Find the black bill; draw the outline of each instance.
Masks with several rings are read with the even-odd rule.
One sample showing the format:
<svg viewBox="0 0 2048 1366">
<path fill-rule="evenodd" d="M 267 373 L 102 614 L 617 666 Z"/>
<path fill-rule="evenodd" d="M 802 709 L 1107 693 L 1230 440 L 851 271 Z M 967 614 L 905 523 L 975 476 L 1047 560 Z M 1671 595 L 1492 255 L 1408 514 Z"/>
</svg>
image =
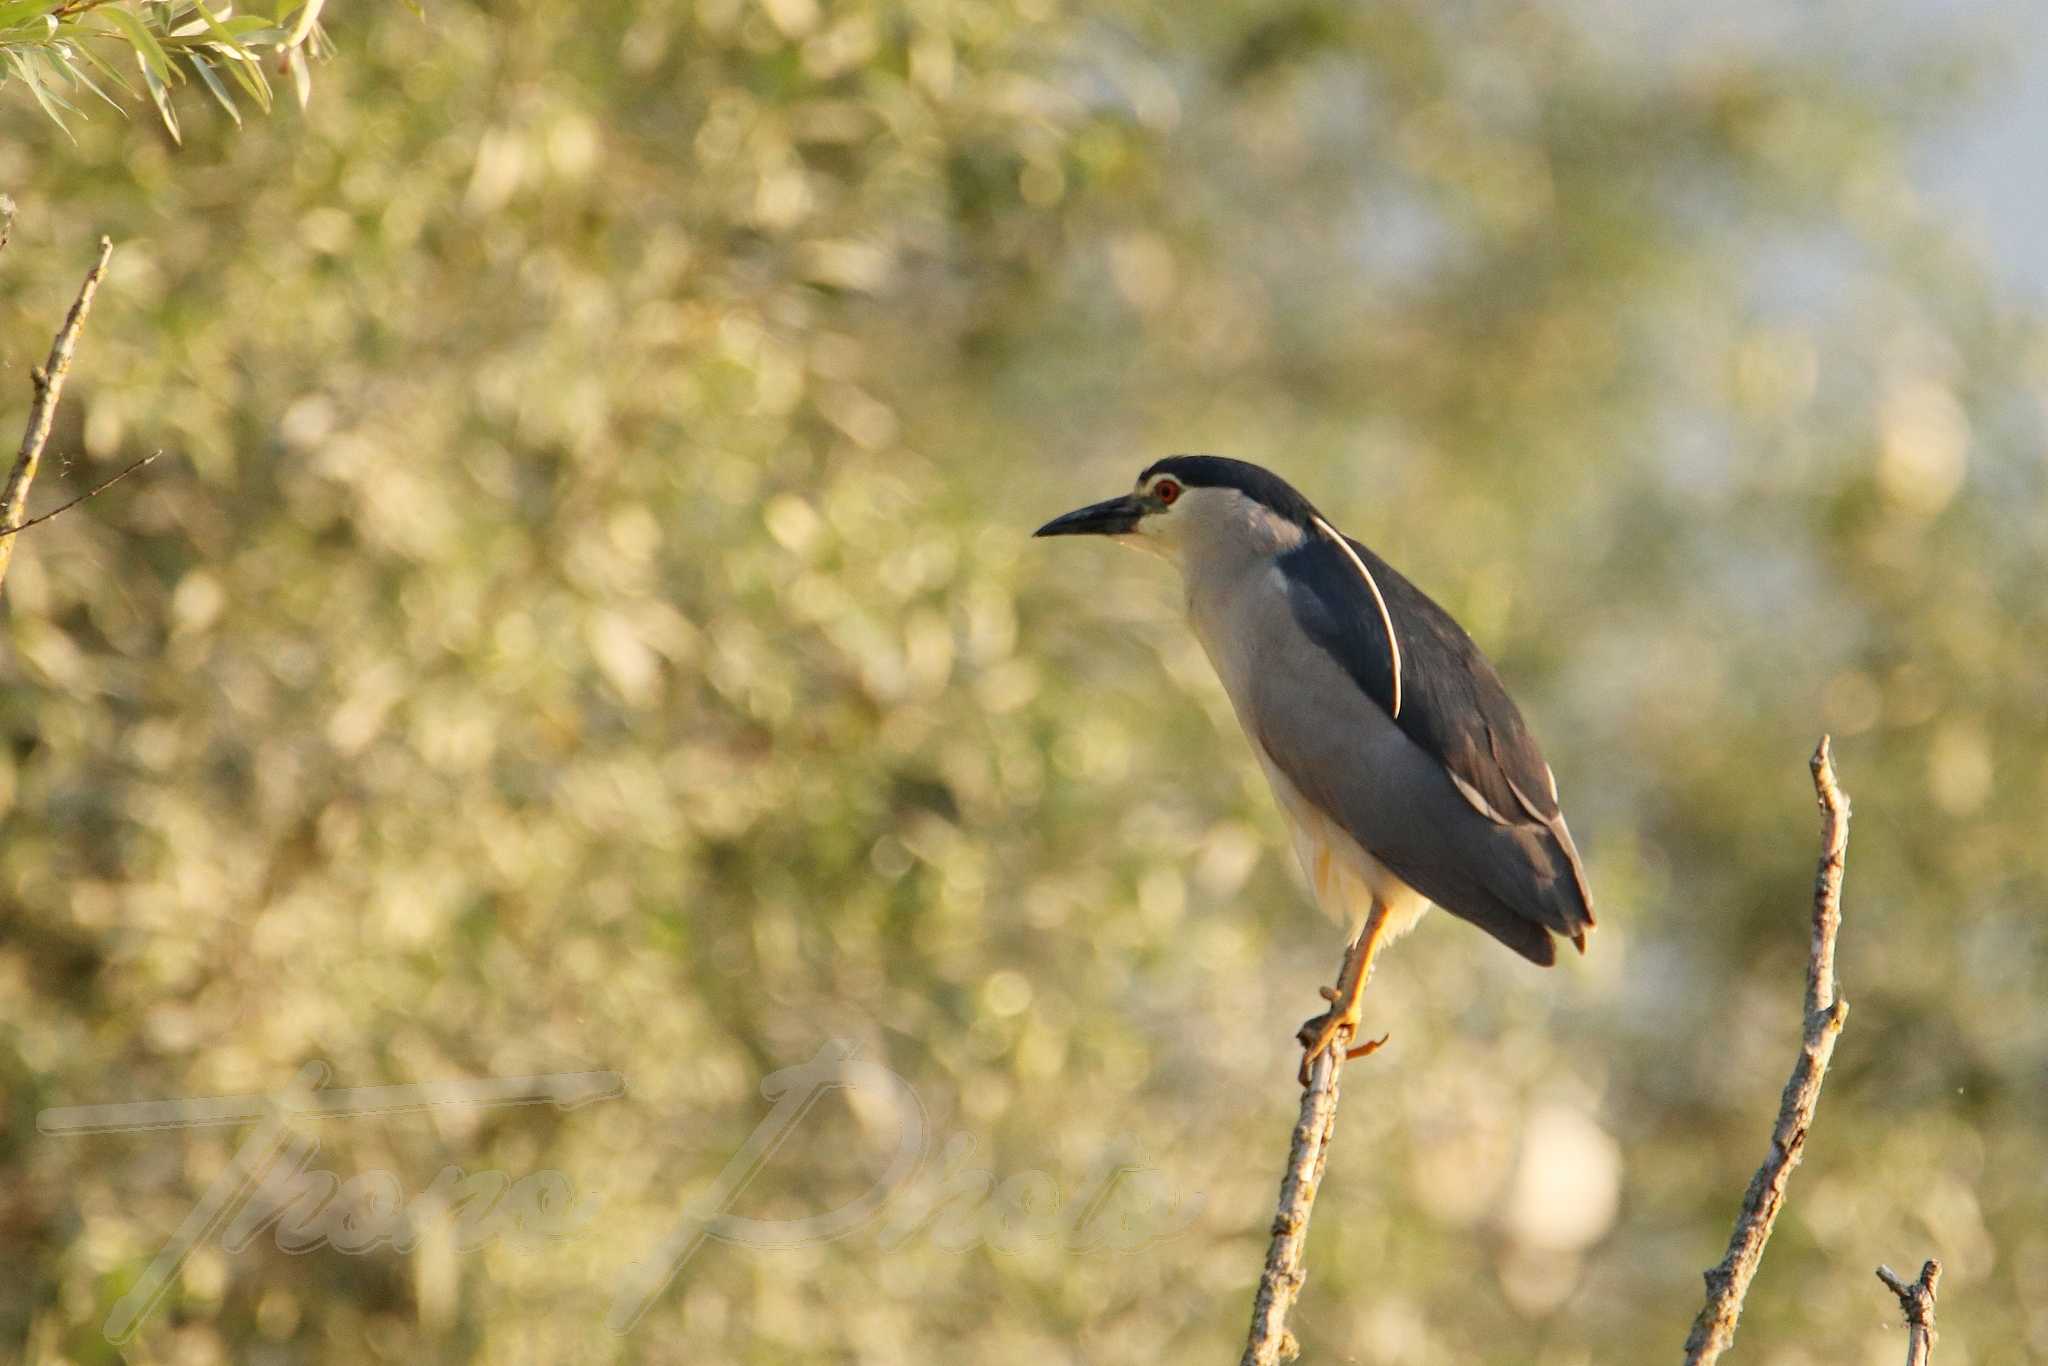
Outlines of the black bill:
<svg viewBox="0 0 2048 1366">
<path fill-rule="evenodd" d="M 1038 537 L 1081 534 L 1114 535 L 1130 533 L 1148 510 L 1148 503 L 1134 495 L 1126 495 L 1098 503 L 1070 512 L 1043 525 L 1033 534 Z"/>
</svg>

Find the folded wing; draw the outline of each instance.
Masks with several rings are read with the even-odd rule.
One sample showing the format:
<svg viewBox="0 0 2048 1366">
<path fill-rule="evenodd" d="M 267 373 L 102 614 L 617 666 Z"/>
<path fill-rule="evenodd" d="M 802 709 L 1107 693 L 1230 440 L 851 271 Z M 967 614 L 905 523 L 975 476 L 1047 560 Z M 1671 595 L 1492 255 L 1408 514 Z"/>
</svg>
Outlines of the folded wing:
<svg viewBox="0 0 2048 1366">
<path fill-rule="evenodd" d="M 1472 921 L 1540 964 L 1555 960 L 1550 933 L 1568 936 L 1581 949 L 1595 918 L 1582 864 L 1559 807 L 1553 777 L 1517 708 L 1475 642 L 1442 608 L 1364 546 L 1324 526 L 1277 563 L 1287 611 L 1313 646 L 1310 659 L 1271 659 L 1260 671 L 1263 693 L 1252 706 L 1256 739 L 1307 796 L 1401 878 L 1444 909 Z M 1268 650 L 1289 649 L 1278 634 Z"/>
</svg>

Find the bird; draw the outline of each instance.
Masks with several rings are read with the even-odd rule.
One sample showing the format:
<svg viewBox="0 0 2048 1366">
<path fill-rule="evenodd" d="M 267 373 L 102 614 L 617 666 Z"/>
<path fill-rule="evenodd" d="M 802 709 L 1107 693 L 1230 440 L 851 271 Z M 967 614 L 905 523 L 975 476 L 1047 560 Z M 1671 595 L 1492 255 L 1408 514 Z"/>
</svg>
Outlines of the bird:
<svg viewBox="0 0 2048 1366">
<path fill-rule="evenodd" d="M 1492 664 L 1451 614 L 1365 545 L 1341 532 L 1294 486 L 1258 464 L 1214 455 L 1172 455 L 1145 468 L 1132 492 L 1068 512 L 1038 528 L 1035 537 L 1100 536 L 1159 555 L 1180 569 L 1189 621 L 1214 668 L 1289 828 L 1295 854 L 1320 908 L 1347 930 L 1347 945 L 1336 986 L 1320 989 L 1330 1008 L 1301 1026 L 1303 1086 L 1317 1057 L 1337 1046 L 1350 1058 L 1373 1052 L 1386 1038 L 1351 1046 L 1360 1029 L 1363 994 L 1378 953 L 1417 925 L 1432 904 L 1480 928 L 1535 965 L 1555 963 L 1555 937 L 1567 938 L 1583 954 L 1596 917 L 1584 865 L 1565 821 L 1555 775 Z"/>
</svg>

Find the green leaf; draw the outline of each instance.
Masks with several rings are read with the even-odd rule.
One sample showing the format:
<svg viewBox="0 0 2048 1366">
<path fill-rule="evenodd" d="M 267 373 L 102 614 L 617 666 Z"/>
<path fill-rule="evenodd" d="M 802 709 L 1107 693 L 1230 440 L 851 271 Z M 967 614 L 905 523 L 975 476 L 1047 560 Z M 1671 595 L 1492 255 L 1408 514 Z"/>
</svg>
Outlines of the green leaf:
<svg viewBox="0 0 2048 1366">
<path fill-rule="evenodd" d="M 116 4 L 96 12 L 115 25 L 135 49 L 146 76 L 152 76 L 160 84 L 166 85 L 175 78 L 175 70 L 159 41 L 142 20 L 122 5 Z"/>
<path fill-rule="evenodd" d="M 209 50 L 216 54 L 214 61 L 225 63 L 229 72 L 261 109 L 267 112 L 271 109 L 272 95 L 260 61 L 201 0 L 193 0 L 203 22 L 179 28 L 178 36 L 188 55 L 195 57 L 200 50 Z M 202 42 L 192 41 L 204 32 L 211 41 Z M 270 27 L 258 19 L 255 24 L 261 29 Z"/>
<path fill-rule="evenodd" d="M 5 53 L 8 63 L 48 116 L 75 142 L 75 138 L 62 116 L 62 110 L 77 111 L 53 91 L 47 88 L 42 78 L 24 54 L 14 49 L 7 49 Z"/>
<path fill-rule="evenodd" d="M 244 51 L 240 57 L 216 47 L 230 74 L 262 111 L 269 113 L 272 107 L 272 93 L 260 61 Z"/>
<path fill-rule="evenodd" d="M 254 15 L 223 16 L 221 26 L 242 43 L 258 47 L 273 47 L 284 41 L 284 30 L 270 21 Z"/>
<path fill-rule="evenodd" d="M 32 21 L 45 17 L 50 9 L 49 0 L 9 0 L 9 3 L 0 3 L 0 30 L 29 27 Z"/>
<path fill-rule="evenodd" d="M 182 144 L 182 138 L 174 111 L 170 102 L 168 85 L 153 69 L 142 53 L 138 51 L 137 58 L 148 91 L 167 130 L 175 142 Z"/>
<path fill-rule="evenodd" d="M 132 96 L 137 93 L 118 70 L 97 54 L 91 42 L 80 40 L 73 45 L 76 52 L 88 64 L 97 70 L 125 94 Z M 105 36 L 103 31 L 79 30 L 83 36 Z M 125 116 L 126 108 L 117 104 Z"/>
<path fill-rule="evenodd" d="M 56 48 L 71 59 L 67 72 L 71 79 L 85 86 L 110 106 L 125 116 L 126 109 L 108 94 L 92 77 L 87 65 L 100 67 L 104 74 L 113 75 L 97 57 L 93 55 L 85 44 L 61 43 Z M 113 77 L 115 83 L 125 90 L 125 86 L 117 77 Z"/>
<path fill-rule="evenodd" d="M 242 119 L 232 99 L 216 73 L 211 61 L 200 52 L 194 51 L 188 55 L 194 70 L 216 100 L 234 121 L 238 128 L 242 126 Z"/>
<path fill-rule="evenodd" d="M 325 0 L 304 0 L 303 6 L 293 20 L 287 40 L 288 47 L 296 48 L 303 44 L 316 25 Z"/>
</svg>

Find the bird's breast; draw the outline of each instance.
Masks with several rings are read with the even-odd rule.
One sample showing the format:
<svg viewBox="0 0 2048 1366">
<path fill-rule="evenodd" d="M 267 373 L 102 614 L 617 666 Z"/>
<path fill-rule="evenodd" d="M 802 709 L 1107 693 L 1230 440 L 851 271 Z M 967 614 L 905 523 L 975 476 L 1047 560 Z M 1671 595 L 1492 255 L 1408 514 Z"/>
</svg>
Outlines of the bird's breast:
<svg viewBox="0 0 2048 1366">
<path fill-rule="evenodd" d="M 1289 617 L 1283 579 L 1275 562 L 1265 559 L 1229 575 L 1208 577 L 1197 588 L 1191 575 L 1187 604 L 1190 624 L 1244 723 L 1252 689 L 1253 670 L 1273 657 L 1276 628 Z"/>
<path fill-rule="evenodd" d="M 1303 712 L 1292 720 L 1327 728 L 1327 761 L 1356 770 L 1371 765 L 1376 745 L 1399 735 L 1392 722 L 1356 690 L 1333 662 L 1315 656 L 1294 624 L 1280 570 L 1270 562 L 1253 571 L 1189 593 L 1189 620 L 1227 694 L 1289 828 L 1297 858 L 1322 910 L 1355 933 L 1376 899 L 1389 907 L 1397 934 L 1412 926 L 1429 904 L 1311 798 L 1261 743 L 1259 709 L 1281 696 Z"/>
</svg>

